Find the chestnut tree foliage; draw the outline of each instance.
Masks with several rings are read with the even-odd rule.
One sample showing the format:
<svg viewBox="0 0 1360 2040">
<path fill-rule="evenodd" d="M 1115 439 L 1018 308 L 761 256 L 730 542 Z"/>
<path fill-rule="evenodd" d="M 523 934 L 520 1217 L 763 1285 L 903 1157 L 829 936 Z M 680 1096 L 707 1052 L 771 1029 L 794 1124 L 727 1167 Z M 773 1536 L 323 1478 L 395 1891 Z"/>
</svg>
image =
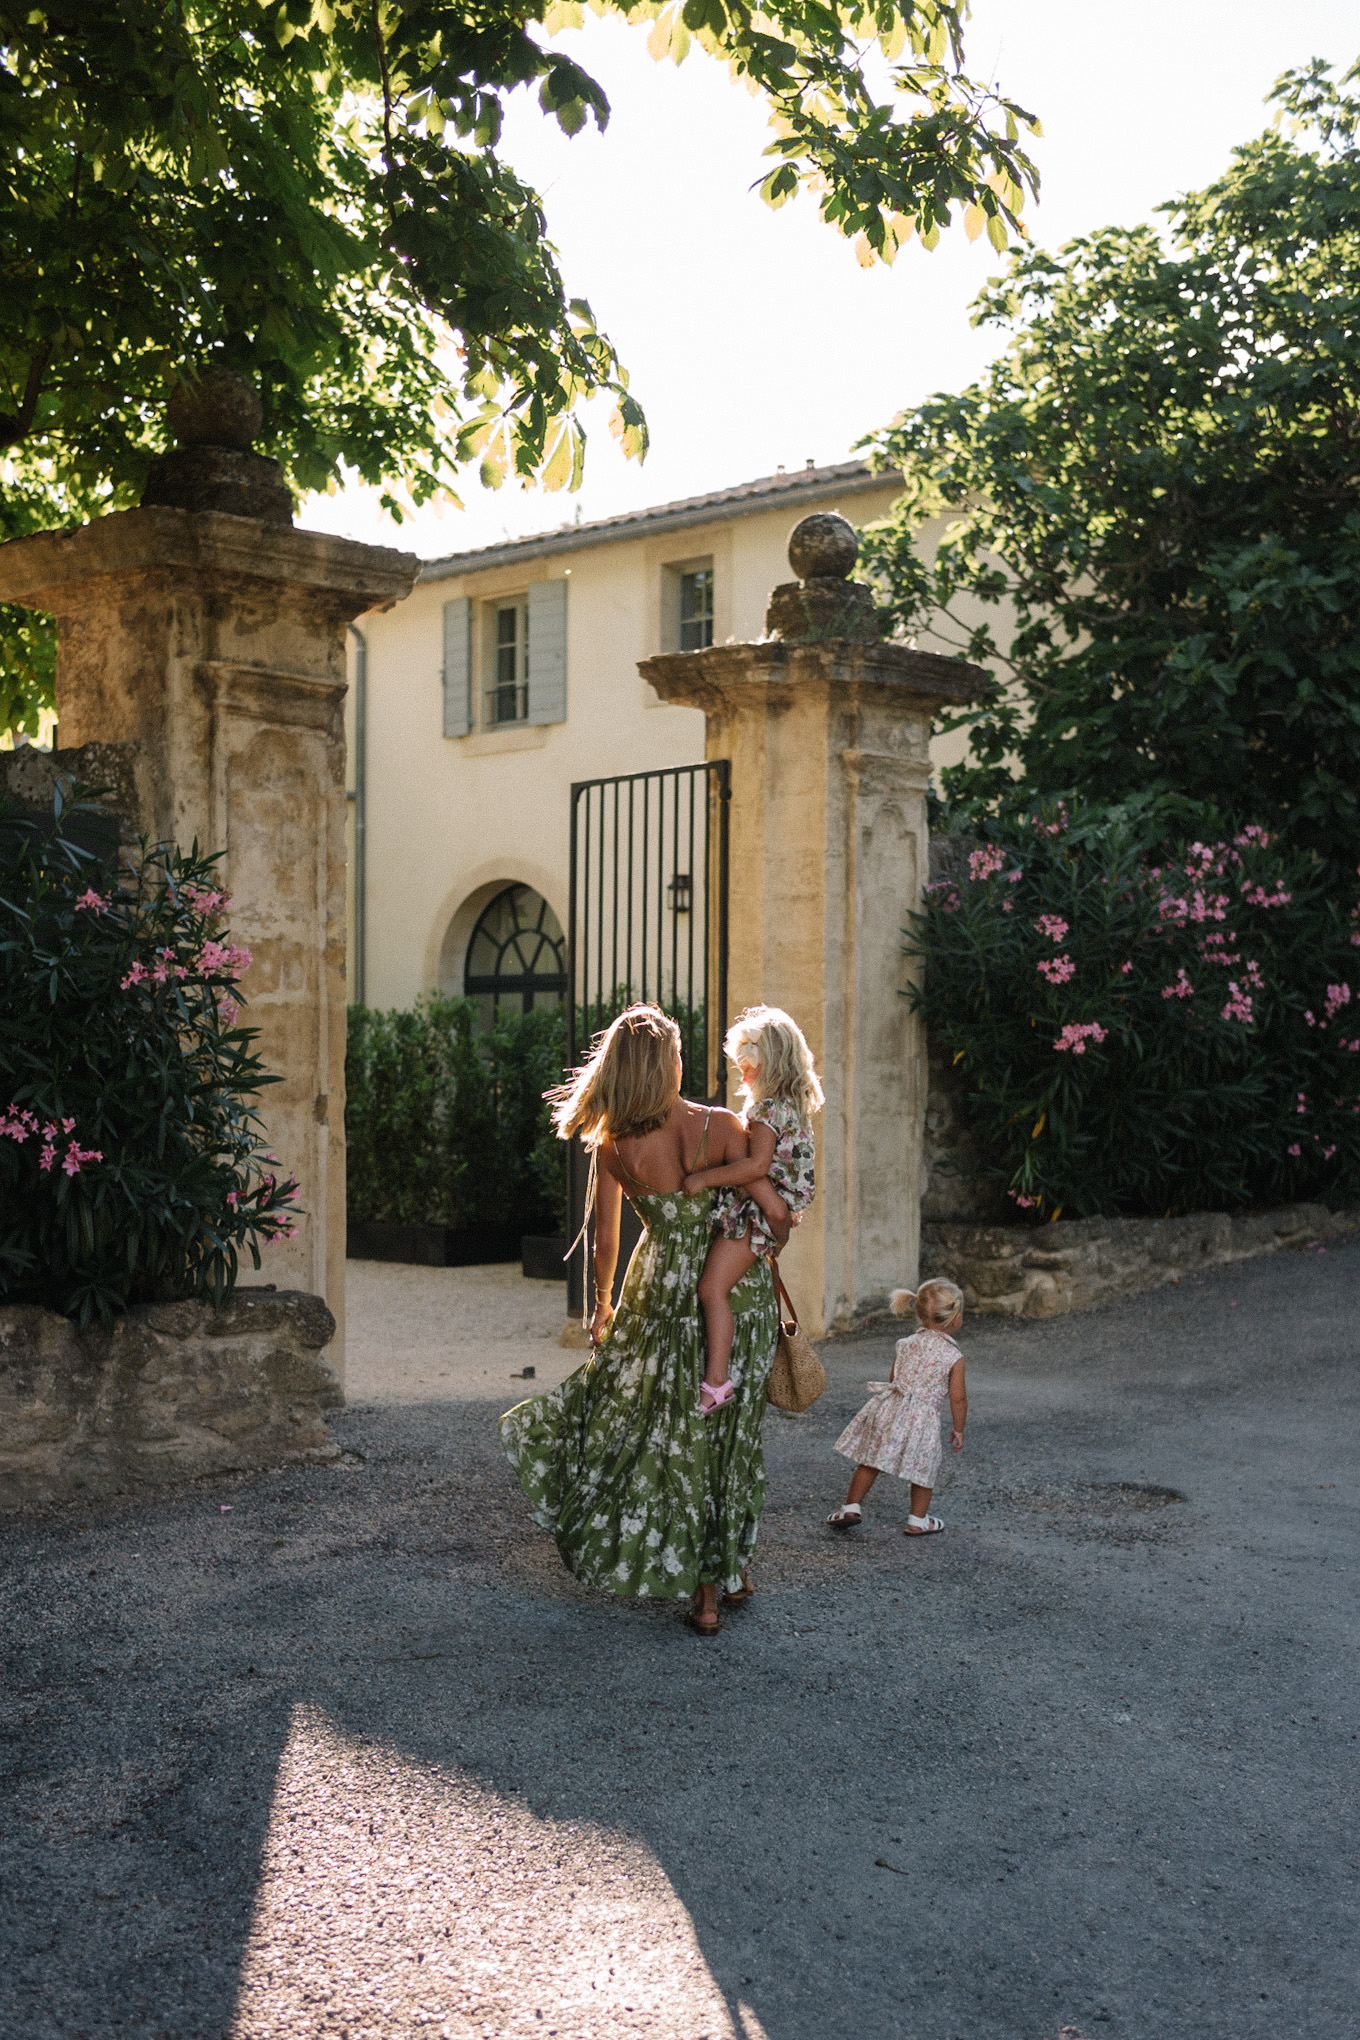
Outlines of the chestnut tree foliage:
<svg viewBox="0 0 1360 2040">
<path fill-rule="evenodd" d="M 249 374 L 264 398 L 263 449 L 278 456 L 296 488 L 318 489 L 347 470 L 386 490 L 389 508 L 450 488 L 459 465 L 475 459 L 491 485 L 510 472 L 559 488 L 578 479 L 584 443 L 578 406 L 600 392 L 614 398 L 612 428 L 633 456 L 645 452 L 646 428 L 623 367 L 584 300 L 567 296 L 538 197 L 497 153 L 507 96 L 524 88 L 568 134 L 609 119 L 604 91 L 549 38 L 582 12 L 543 0 L 0 0 L 0 459 L 5 460 L 0 536 L 134 504 L 163 435 L 164 398 L 176 379 L 213 360 Z M 602 0 L 594 7 L 648 26 L 653 55 L 680 58 L 697 43 L 767 98 L 774 129 L 762 192 L 775 205 L 808 186 L 835 229 L 857 238 L 863 259 L 888 258 L 914 232 L 929 246 L 952 217 L 1004 248 L 1035 175 L 1020 141 L 1032 118 L 963 72 L 961 0 Z M 50 650 L 12 615 L 0 636 L 0 726 L 32 727 L 50 683 Z"/>
<path fill-rule="evenodd" d="M 959 820 L 1023 812 L 1037 797 L 1125 803 L 1177 798 L 1205 839 L 1255 821 L 1351 877 L 1360 852 L 1360 103 L 1360 66 L 1339 81 L 1318 61 L 1277 84 L 1275 125 L 1236 153 L 1217 184 L 1164 206 L 1162 227 L 1109 228 L 1051 254 L 1026 249 L 979 298 L 975 321 L 1011 329 L 1009 348 L 978 384 L 905 413 L 872 442 L 883 463 L 903 468 L 906 494 L 865 546 L 902 633 L 928 628 L 993 668 L 998 684 L 986 709 L 956 718 L 972 727 L 971 758 L 943 776 Z M 912 544 L 923 522 L 955 512 L 935 557 L 925 561 Z"/>
</svg>

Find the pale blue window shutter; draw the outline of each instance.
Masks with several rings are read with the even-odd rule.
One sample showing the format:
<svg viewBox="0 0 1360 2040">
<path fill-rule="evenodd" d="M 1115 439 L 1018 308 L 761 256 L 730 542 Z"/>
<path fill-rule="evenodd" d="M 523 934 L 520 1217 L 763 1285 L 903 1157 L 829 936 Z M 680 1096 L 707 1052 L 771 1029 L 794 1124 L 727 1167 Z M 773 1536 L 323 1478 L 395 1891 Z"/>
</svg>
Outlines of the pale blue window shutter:
<svg viewBox="0 0 1360 2040">
<path fill-rule="evenodd" d="M 460 737 L 468 733 L 471 725 L 470 706 L 470 640 L 471 606 L 469 598 L 463 597 L 445 602 L 443 612 L 443 734 L 447 737 Z"/>
<path fill-rule="evenodd" d="M 528 723 L 547 724 L 566 721 L 566 638 L 567 580 L 563 578 L 531 584 L 528 591 Z"/>
</svg>

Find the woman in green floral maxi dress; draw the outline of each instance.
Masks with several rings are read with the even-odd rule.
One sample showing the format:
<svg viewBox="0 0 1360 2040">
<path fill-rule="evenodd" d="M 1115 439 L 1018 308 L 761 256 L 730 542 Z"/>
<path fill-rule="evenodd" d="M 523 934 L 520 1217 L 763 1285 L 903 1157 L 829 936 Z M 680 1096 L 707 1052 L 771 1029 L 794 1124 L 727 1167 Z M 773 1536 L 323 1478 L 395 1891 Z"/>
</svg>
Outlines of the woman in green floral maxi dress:
<svg viewBox="0 0 1360 2040">
<path fill-rule="evenodd" d="M 501 1418 L 502 1442 L 540 1524 L 552 1532 L 566 1566 L 582 1583 L 619 1596 L 694 1597 L 693 1626 L 708 1634 L 717 1630 L 717 1590 L 745 1597 L 743 1575 L 755 1545 L 765 1486 L 761 1429 L 779 1322 L 769 1267 L 760 1262 L 730 1294 L 736 1325 L 730 1368 L 734 1399 L 708 1418 L 699 1413 L 706 1340 L 696 1292 L 712 1234 L 713 1191 L 691 1196 L 655 1184 L 681 1180 L 690 1167 L 745 1157 L 746 1133 L 737 1117 L 680 1100 L 678 1030 L 657 1008 L 635 1007 L 614 1022 L 585 1069 L 558 1093 L 558 1130 L 580 1131 L 596 1157 L 599 1188 L 596 1204 L 596 1294 L 609 1298 L 617 1253 L 619 1200 L 624 1189 L 646 1228 L 629 1265 L 616 1315 L 599 1303 L 591 1327 L 598 1341 L 586 1363 L 550 1394 L 528 1399 Z"/>
</svg>

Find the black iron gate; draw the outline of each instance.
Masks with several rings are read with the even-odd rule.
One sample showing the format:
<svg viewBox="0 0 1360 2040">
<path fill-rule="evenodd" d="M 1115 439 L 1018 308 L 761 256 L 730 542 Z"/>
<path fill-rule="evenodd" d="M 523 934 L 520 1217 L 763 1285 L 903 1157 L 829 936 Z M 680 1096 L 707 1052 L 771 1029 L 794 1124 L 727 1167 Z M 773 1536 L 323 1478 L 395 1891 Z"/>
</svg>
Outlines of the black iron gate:
<svg viewBox="0 0 1360 2040">
<path fill-rule="evenodd" d="M 631 1002 L 649 1000 L 674 1016 L 680 1029 L 686 1094 L 721 1101 L 725 1095 L 725 1067 L 720 1046 L 727 1019 L 727 946 L 729 763 L 725 760 L 573 784 L 571 800 L 569 919 L 567 933 L 567 1029 L 569 1066 L 580 1063 L 594 1036 Z M 585 1190 L 584 1161 L 574 1142 L 569 1178 L 569 1238 L 580 1230 Z M 577 1251 L 569 1265 L 569 1309 L 581 1310 L 588 1257 Z M 632 1243 L 626 1232 L 619 1258 L 622 1271 Z"/>
</svg>

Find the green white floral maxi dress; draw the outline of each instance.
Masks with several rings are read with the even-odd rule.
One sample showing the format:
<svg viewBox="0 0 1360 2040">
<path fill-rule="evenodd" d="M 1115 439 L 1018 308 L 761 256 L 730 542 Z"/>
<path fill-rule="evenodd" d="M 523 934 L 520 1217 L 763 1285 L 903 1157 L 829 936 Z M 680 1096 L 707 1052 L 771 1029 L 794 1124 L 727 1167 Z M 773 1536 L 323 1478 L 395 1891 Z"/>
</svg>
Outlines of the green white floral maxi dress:
<svg viewBox="0 0 1360 2040">
<path fill-rule="evenodd" d="M 736 1324 L 730 1367 L 735 1397 L 707 1419 L 700 1415 L 699 1388 L 705 1362 L 705 1336 L 696 1290 L 711 1238 L 714 1191 L 697 1194 L 644 1192 L 639 1184 L 628 1194 L 646 1229 L 631 1259 L 612 1326 L 589 1360 L 555 1391 L 523 1402 L 500 1419 L 502 1444 L 531 1503 L 534 1520 L 553 1533 L 565 1565 L 584 1584 L 619 1596 L 689 1596 L 702 1581 L 735 1591 L 755 1545 L 765 1489 L 761 1428 L 779 1321 L 768 1262 L 760 1260 L 730 1295 Z"/>
</svg>

